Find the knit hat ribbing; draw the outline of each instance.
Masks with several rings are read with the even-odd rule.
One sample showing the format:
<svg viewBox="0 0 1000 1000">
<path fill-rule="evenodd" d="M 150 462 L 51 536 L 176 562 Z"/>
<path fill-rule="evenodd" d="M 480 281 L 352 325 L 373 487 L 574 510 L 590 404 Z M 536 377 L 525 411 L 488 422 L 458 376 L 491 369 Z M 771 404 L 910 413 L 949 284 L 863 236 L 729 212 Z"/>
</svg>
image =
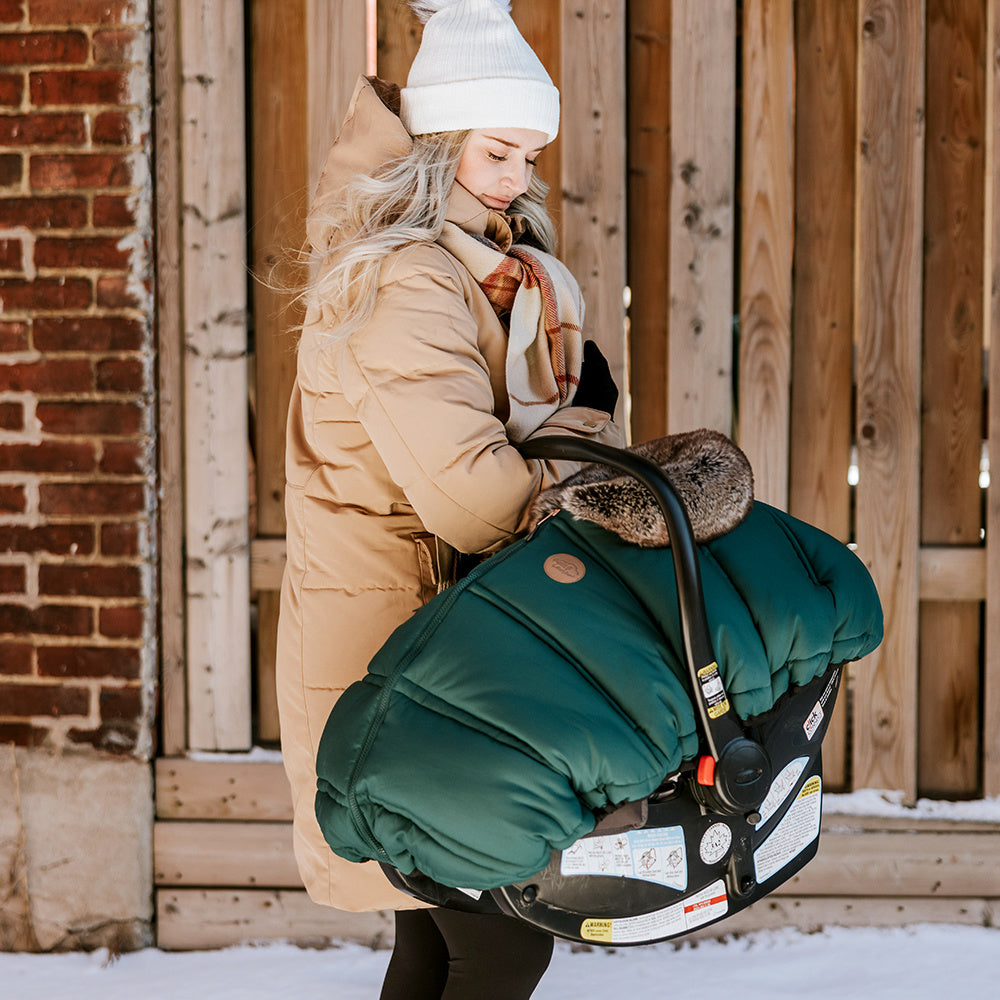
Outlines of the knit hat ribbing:
<svg viewBox="0 0 1000 1000">
<path fill-rule="evenodd" d="M 413 0 L 411 6 L 426 21 L 421 44 L 410 70 L 406 87 L 401 90 L 401 119 L 411 134 L 497 127 L 528 128 L 544 132 L 550 142 L 557 135 L 559 122 L 559 95 L 548 74 L 509 16 L 508 0 Z"/>
</svg>

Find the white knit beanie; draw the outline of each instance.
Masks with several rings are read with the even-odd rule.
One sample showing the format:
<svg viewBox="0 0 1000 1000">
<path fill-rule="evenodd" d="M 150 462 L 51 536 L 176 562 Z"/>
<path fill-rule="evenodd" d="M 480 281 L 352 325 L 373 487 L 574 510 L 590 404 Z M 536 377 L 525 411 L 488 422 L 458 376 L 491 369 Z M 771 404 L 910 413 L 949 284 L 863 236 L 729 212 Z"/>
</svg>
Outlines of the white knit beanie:
<svg viewBox="0 0 1000 1000">
<path fill-rule="evenodd" d="M 487 128 L 528 128 L 544 132 L 550 141 L 557 136 L 559 121 L 559 94 L 543 66 L 509 16 L 509 0 L 410 0 L 411 7 L 425 24 L 421 43 L 410 70 L 406 87 L 401 90 L 401 120 L 411 134 Z"/>
</svg>

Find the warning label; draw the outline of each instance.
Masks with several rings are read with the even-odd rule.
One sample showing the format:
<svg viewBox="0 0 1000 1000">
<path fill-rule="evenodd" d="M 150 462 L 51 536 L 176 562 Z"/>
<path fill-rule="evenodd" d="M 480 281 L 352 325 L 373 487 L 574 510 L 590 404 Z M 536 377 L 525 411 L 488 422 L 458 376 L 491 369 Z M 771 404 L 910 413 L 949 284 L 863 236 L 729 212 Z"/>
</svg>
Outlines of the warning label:
<svg viewBox="0 0 1000 1000">
<path fill-rule="evenodd" d="M 757 830 L 761 828 L 769 819 L 785 800 L 797 783 L 809 759 L 808 757 L 800 757 L 788 763 L 774 779 L 764 800 L 759 809 L 761 819 L 756 825 Z"/>
<path fill-rule="evenodd" d="M 770 835 L 754 854 L 755 872 L 758 883 L 764 882 L 780 870 L 819 836 L 822 800 L 820 776 L 814 775 L 804 785 L 784 816 Z"/>
<path fill-rule="evenodd" d="M 649 913 L 623 918 L 594 918 L 583 921 L 580 932 L 582 939 L 607 944 L 635 944 L 662 939 L 684 933 L 704 924 L 723 917 L 728 911 L 728 899 L 724 882 L 720 880 L 672 905 Z"/>
<path fill-rule="evenodd" d="M 729 711 L 730 706 L 720 674 L 719 675 L 718 663 L 714 662 L 702 668 L 697 672 L 708 714 L 710 718 L 717 718 Z"/>
<path fill-rule="evenodd" d="M 581 839 L 562 852 L 560 866 L 561 874 L 568 876 L 581 875 L 602 875 L 623 877 L 658 883 L 679 890 L 687 888 L 687 861 L 683 828 L 674 826 L 633 831 Z"/>
</svg>

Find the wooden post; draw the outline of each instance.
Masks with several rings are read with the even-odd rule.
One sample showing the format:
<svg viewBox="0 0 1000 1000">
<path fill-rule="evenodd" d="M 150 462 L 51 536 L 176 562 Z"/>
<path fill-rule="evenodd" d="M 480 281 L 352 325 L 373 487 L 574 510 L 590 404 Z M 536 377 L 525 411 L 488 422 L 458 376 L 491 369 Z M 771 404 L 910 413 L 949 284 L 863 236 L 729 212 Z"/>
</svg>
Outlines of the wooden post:
<svg viewBox="0 0 1000 1000">
<path fill-rule="evenodd" d="M 641 3 L 628 6 L 628 257 L 630 295 L 629 334 L 632 439 L 639 443 L 665 434 L 667 426 L 668 350 L 669 311 L 668 296 L 670 262 L 671 128 L 671 3 Z"/>
<path fill-rule="evenodd" d="M 563 51 L 573 56 L 563 60 L 561 83 L 563 226 L 562 258 L 579 283 L 586 303 L 585 334 L 597 342 L 608 361 L 620 393 L 618 417 L 627 427 L 627 418 L 623 416 L 628 397 L 624 299 L 626 279 L 625 222 L 625 0 L 563 0 Z"/>
<path fill-rule="evenodd" d="M 857 543 L 878 587 L 889 627 L 882 645 L 857 673 L 854 702 L 855 786 L 902 790 L 910 801 L 916 794 L 916 687 L 917 640 L 921 345 L 921 270 L 923 146 L 924 17 L 922 0 L 860 0 L 858 171 L 856 226 L 856 312 L 858 368 L 858 436 Z"/>
<path fill-rule="evenodd" d="M 160 691 L 161 752 L 172 755 L 182 752 L 187 743 L 184 607 L 183 336 L 182 293 L 182 261 L 178 196 L 181 182 L 180 139 L 180 76 L 177 1 L 156 0 L 154 8 L 154 82 L 157 268 L 156 283 L 157 389 L 157 433 L 160 483 L 158 512 Z"/>
<path fill-rule="evenodd" d="M 193 0 L 180 5 L 182 80 L 183 216 L 185 360 L 185 424 L 189 747 L 202 749 L 239 750 L 250 747 L 250 620 L 247 457 L 248 453 L 247 406 L 239 405 L 247 391 L 245 151 L 243 68 L 243 8 L 241 0 Z"/>
<path fill-rule="evenodd" d="M 673 156 L 671 174 L 669 315 L 668 430 L 675 432 L 705 427 L 732 434 L 733 306 L 733 259 L 735 180 L 734 152 L 736 69 L 736 0 L 674 0 L 671 42 L 671 121 Z"/>
<path fill-rule="evenodd" d="M 794 70 L 792 0 L 745 0 L 743 21 L 742 184 L 742 217 L 740 254 L 739 441 L 754 470 L 755 494 L 759 499 L 785 510 L 788 505 L 793 230 Z"/>
<path fill-rule="evenodd" d="M 983 420 L 983 341 L 984 163 L 985 11 L 983 0 L 927 0 L 927 145 L 924 208 L 924 307 L 921 541 L 925 545 L 979 546 L 982 519 L 979 474 Z M 920 604 L 920 635 L 918 791 L 925 796 L 970 797 L 978 793 L 980 754 L 980 604 L 948 600 Z"/>
<path fill-rule="evenodd" d="M 851 499 L 848 478 L 853 433 L 853 235 L 855 143 L 856 0 L 833 5 L 821 0 L 797 0 L 794 13 L 796 34 L 795 212 L 789 497 L 790 512 L 846 542 L 851 540 Z M 845 789 L 849 783 L 847 735 L 848 703 L 845 691 L 830 723 L 824 743 L 824 776 L 828 787 Z"/>
<path fill-rule="evenodd" d="M 983 793 L 987 796 L 1000 796 L 1000 0 L 987 0 L 986 63 L 987 74 L 986 97 L 986 243 L 984 281 L 987 303 L 989 355 L 989 391 L 988 437 L 991 479 L 988 495 L 986 536 L 987 546 L 987 587 L 983 727 Z"/>
</svg>

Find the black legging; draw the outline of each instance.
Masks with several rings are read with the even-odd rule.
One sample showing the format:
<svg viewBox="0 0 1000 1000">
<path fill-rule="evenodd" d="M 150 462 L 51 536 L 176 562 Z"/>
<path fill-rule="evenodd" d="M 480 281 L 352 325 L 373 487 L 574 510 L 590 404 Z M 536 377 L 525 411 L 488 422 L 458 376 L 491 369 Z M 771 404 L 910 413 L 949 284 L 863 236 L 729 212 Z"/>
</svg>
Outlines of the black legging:
<svg viewBox="0 0 1000 1000">
<path fill-rule="evenodd" d="M 395 912 L 395 942 L 379 1000 L 527 1000 L 547 968 L 553 951 L 553 938 L 516 919 L 502 915 L 474 914 L 448 909 L 421 909 Z"/>
</svg>

